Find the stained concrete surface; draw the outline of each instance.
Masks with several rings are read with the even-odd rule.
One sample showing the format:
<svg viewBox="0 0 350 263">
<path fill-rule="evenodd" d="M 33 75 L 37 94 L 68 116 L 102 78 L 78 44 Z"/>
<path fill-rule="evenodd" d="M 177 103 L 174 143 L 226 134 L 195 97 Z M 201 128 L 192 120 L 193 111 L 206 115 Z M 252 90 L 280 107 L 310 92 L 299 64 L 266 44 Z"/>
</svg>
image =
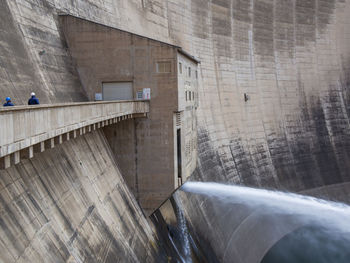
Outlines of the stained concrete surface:
<svg viewBox="0 0 350 263">
<path fill-rule="evenodd" d="M 32 159 L 23 161 L 19 164 L 8 169 L 0 171 L 1 188 L 0 193 L 1 212 L 0 223 L 0 243 L 1 249 L 0 262 L 166 262 L 165 253 L 159 245 L 157 239 L 114 162 L 113 156 L 101 131 L 95 131 L 64 143 L 54 148 L 38 154 Z"/>
<path fill-rule="evenodd" d="M 191 180 L 215 181 L 282 189 L 293 191 L 318 191 L 321 196 L 326 195 L 348 200 L 348 190 L 350 158 L 349 99 L 350 25 L 350 0 L 250 0 L 202 0 L 180 1 L 139 0 L 98 1 L 8 0 L 1 2 L 1 76 L 1 96 L 11 95 L 19 102 L 24 104 L 35 84 L 43 101 L 50 102 L 80 101 L 88 99 L 62 37 L 57 14 L 65 12 L 167 42 L 179 45 L 201 60 L 200 79 L 203 88 L 199 92 L 198 129 L 198 168 Z M 43 244 L 51 244 L 45 239 L 40 239 Z M 26 175 L 22 169 L 17 177 Z M 244 102 L 244 92 L 250 100 Z M 207 220 L 205 216 L 197 220 Z"/>
<path fill-rule="evenodd" d="M 210 1 L 200 0 L 181 2 L 151 0 L 113 1 L 47 1 L 16 0 L 3 2 L 2 19 L 8 22 L 1 41 L 16 41 L 16 46 L 9 44 L 5 55 L 14 54 L 32 65 L 24 68 L 12 66 L 13 61 L 2 65 L 9 74 L 20 76 L 30 75 L 32 83 L 38 83 L 43 100 L 59 102 L 84 100 L 84 91 L 67 48 L 58 19 L 58 13 L 68 13 L 103 24 L 178 45 L 201 60 L 199 78 L 202 88 L 199 92 L 198 127 L 199 168 L 194 179 L 199 180 L 224 181 L 234 183 L 299 191 L 349 181 L 350 132 L 348 119 L 349 107 L 349 64 L 350 58 L 349 43 L 349 0 L 314 0 L 305 2 L 301 0 L 253 0 L 249 1 L 235 0 Z M 10 94 L 23 103 L 28 98 L 24 91 L 16 91 L 19 84 L 5 84 L 10 78 L 5 76 L 2 82 L 2 94 Z M 25 90 L 32 90 L 31 82 L 25 82 Z M 11 38 L 4 35 L 6 31 L 11 31 Z M 244 102 L 244 93 L 248 94 L 249 100 Z M 19 30 L 11 30 L 16 24 Z M 45 54 L 38 55 L 43 49 Z M 35 73 L 29 72 L 34 67 Z"/>
</svg>

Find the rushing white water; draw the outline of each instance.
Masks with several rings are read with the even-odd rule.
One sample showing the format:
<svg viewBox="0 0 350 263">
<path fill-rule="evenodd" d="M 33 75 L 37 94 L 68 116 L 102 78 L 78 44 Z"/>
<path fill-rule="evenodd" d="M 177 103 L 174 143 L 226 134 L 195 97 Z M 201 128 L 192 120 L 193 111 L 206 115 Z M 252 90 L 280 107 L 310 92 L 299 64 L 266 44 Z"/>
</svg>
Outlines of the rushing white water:
<svg viewBox="0 0 350 263">
<path fill-rule="evenodd" d="M 289 214 L 307 222 L 305 223 L 312 222 L 322 223 L 322 225 L 331 225 L 343 231 L 350 231 L 350 206 L 341 203 L 337 203 L 300 195 L 296 194 L 252 188 L 230 185 L 226 185 L 215 183 L 189 182 L 184 184 L 181 188 L 182 191 L 203 195 L 216 198 L 222 202 L 233 204 L 242 204 L 247 207 L 261 210 L 267 213 Z"/>
<path fill-rule="evenodd" d="M 181 241 L 183 254 L 181 259 L 183 260 L 183 263 L 192 263 L 191 255 L 191 251 L 189 239 L 189 235 L 187 227 L 185 218 L 184 217 L 183 212 L 181 209 L 181 201 L 175 194 L 174 198 L 177 204 L 177 221 L 178 227 L 180 231 Z"/>
</svg>

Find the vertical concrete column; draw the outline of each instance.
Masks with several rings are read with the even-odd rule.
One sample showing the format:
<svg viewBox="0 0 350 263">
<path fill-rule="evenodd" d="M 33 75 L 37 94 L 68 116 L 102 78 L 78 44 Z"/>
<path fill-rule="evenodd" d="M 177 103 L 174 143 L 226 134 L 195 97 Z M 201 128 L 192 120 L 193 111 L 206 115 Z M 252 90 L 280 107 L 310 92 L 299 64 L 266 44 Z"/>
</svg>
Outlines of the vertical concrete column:
<svg viewBox="0 0 350 263">
<path fill-rule="evenodd" d="M 34 147 L 32 146 L 31 145 L 28 149 L 28 153 L 29 159 L 32 158 L 33 158 L 34 154 Z"/>
<path fill-rule="evenodd" d="M 45 142 L 45 148 L 51 149 L 54 148 L 55 144 L 55 142 L 54 138 L 52 138 L 46 141 Z"/>
<path fill-rule="evenodd" d="M 60 135 L 56 137 L 55 136 L 54 140 L 56 144 L 62 144 L 63 142 L 63 137 L 64 136 Z"/>
<path fill-rule="evenodd" d="M 14 153 L 13 156 L 13 162 L 14 164 L 18 164 L 20 161 L 20 151 L 18 151 Z"/>
<path fill-rule="evenodd" d="M 4 168 L 5 169 L 6 169 L 10 167 L 11 165 L 10 155 L 6 156 L 2 159 L 4 159 L 4 166 L 3 164 Z"/>
<path fill-rule="evenodd" d="M 34 152 L 41 153 L 39 152 L 44 152 L 45 150 L 45 142 L 41 142 L 38 144 L 34 145 Z"/>
<path fill-rule="evenodd" d="M 32 146 L 29 147 L 20 151 L 20 158 L 23 159 L 28 159 L 33 158 L 34 154 L 34 147 Z"/>
</svg>

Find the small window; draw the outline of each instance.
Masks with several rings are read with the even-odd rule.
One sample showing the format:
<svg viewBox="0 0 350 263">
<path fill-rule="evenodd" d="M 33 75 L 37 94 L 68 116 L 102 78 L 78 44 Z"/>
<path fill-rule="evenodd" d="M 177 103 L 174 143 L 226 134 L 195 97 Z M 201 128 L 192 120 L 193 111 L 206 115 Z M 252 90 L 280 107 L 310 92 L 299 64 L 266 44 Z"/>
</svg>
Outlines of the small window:
<svg viewBox="0 0 350 263">
<path fill-rule="evenodd" d="M 186 102 L 188 100 L 187 93 L 187 91 L 185 91 Z"/>
<path fill-rule="evenodd" d="M 136 94 L 136 99 L 138 100 L 142 100 L 143 98 L 143 91 L 137 91 Z"/>
<path fill-rule="evenodd" d="M 192 92 L 192 100 L 194 100 L 194 92 Z"/>
<path fill-rule="evenodd" d="M 157 72 L 160 73 L 170 73 L 171 71 L 171 62 L 157 62 Z"/>
<path fill-rule="evenodd" d="M 189 91 L 189 101 L 191 101 L 191 91 Z"/>
<path fill-rule="evenodd" d="M 182 74 L 182 64 L 183 63 L 179 62 L 179 73 Z"/>
<path fill-rule="evenodd" d="M 196 69 L 195 74 L 196 79 L 198 79 L 198 71 Z"/>
<path fill-rule="evenodd" d="M 191 67 L 189 67 L 188 70 L 188 76 L 191 77 Z"/>
</svg>

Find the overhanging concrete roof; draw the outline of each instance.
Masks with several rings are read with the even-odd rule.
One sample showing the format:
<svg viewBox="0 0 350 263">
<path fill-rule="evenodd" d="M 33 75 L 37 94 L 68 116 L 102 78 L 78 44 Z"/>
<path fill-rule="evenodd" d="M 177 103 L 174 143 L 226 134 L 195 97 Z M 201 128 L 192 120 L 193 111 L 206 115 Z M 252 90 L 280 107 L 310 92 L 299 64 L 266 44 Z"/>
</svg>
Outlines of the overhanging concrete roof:
<svg viewBox="0 0 350 263">
<path fill-rule="evenodd" d="M 90 20 L 76 16 L 71 14 L 65 13 L 60 13 L 59 16 L 62 17 L 71 17 L 88 22 L 108 28 L 113 29 L 111 30 L 116 30 L 130 34 L 153 41 L 159 42 L 159 43 L 170 46 L 176 49 L 177 49 L 177 51 L 189 59 L 193 61 L 198 64 L 200 61 L 190 54 L 182 49 L 182 47 L 169 43 L 155 39 L 141 35 L 131 32 L 121 29 L 107 25 Z"/>
<path fill-rule="evenodd" d="M 185 51 L 180 47 L 179 49 L 178 47 L 178 52 L 180 53 L 189 59 L 193 61 L 198 64 L 200 64 L 200 60 L 196 59 L 196 58 Z"/>
</svg>

